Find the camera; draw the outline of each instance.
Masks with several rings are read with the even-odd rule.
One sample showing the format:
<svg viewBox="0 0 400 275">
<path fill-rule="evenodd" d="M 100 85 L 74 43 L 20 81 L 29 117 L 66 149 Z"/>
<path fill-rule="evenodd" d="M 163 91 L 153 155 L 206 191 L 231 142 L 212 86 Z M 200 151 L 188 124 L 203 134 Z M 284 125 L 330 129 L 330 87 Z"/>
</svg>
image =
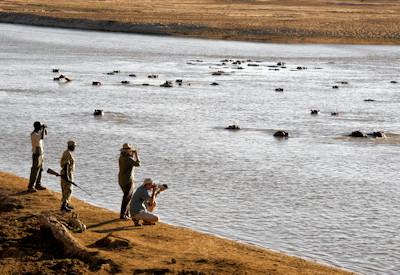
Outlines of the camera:
<svg viewBox="0 0 400 275">
<path fill-rule="evenodd" d="M 47 128 L 47 125 L 43 124 L 41 126 L 42 130 L 43 129 Z"/>
</svg>

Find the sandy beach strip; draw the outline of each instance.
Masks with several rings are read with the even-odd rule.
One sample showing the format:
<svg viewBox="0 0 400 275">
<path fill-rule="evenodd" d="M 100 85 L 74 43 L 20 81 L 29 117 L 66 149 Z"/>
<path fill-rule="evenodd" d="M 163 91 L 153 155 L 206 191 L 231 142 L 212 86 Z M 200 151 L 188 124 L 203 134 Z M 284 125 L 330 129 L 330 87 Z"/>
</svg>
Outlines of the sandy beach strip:
<svg viewBox="0 0 400 275">
<path fill-rule="evenodd" d="M 59 211 L 60 194 L 47 189 L 36 193 L 25 193 L 28 180 L 8 173 L 0 172 L 0 274 L 20 274 L 26 272 L 38 274 L 68 273 L 73 274 L 107 274 L 111 273 L 132 274 L 315 274 L 355 274 L 343 270 L 250 245 L 229 240 L 162 223 L 152 226 L 135 227 L 130 220 L 118 220 L 118 213 L 86 203 L 75 198 L 72 201 L 80 218 L 88 228 L 84 233 L 73 233 L 73 237 L 89 251 L 106 260 L 101 263 L 65 255 L 58 243 L 47 232 L 40 229 L 39 218 L 42 214 L 51 215 L 65 223 L 70 215 Z M 117 242 L 105 245 L 98 242 L 103 238 L 117 240 Z"/>
<path fill-rule="evenodd" d="M 158 34 L 219 39 L 289 43 L 328 43 L 351 44 L 400 44 L 400 2 L 392 0 L 327 0 L 323 1 L 303 0 L 295 0 L 281 1 L 276 0 L 252 1 L 241 0 L 229 1 L 219 1 L 215 0 L 199 1 L 185 0 L 181 1 L 171 0 L 140 1 L 118 0 L 57 1 L 43 0 L 7 0 L 0 2 L 0 22 L 56 27 L 149 34 Z"/>
</svg>

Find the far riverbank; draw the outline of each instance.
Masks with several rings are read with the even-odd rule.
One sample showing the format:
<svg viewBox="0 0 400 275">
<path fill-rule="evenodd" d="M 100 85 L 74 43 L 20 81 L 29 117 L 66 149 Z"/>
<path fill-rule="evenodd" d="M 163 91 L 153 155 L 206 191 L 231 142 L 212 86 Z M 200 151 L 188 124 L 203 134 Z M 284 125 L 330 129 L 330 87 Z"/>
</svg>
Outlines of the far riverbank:
<svg viewBox="0 0 400 275">
<path fill-rule="evenodd" d="M 268 42 L 272 43 L 367 44 L 400 44 L 400 4 L 395 1 L 387 1 L 383 4 L 377 1 L 340 1 L 320 3 L 313 1 L 271 1 L 236 1 L 232 2 L 218 1 L 196 4 L 191 2 L 155 1 L 143 1 L 133 4 L 126 0 L 118 1 L 118 6 L 109 1 L 102 2 L 90 1 L 74 3 L 67 1 L 56 1 L 40 0 L 32 1 L 28 4 L 20 0 L 12 0 L 5 3 L 0 3 L 0 22 L 52 27 L 90 30 L 193 37 L 217 39 Z"/>
</svg>

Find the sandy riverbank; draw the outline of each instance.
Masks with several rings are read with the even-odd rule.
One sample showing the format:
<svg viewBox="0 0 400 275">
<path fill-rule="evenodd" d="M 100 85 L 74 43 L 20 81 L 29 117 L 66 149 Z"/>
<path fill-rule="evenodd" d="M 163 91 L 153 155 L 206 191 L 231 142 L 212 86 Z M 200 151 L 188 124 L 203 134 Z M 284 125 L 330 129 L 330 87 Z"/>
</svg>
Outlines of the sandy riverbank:
<svg viewBox="0 0 400 275">
<path fill-rule="evenodd" d="M 244 0 L 230 1 L 209 0 L 205 1 L 147 0 L 140 1 L 118 0 L 57 1 L 43 0 L 9 0 L 0 2 L 0 22 L 106 31 L 114 31 L 151 34 L 157 34 L 222 39 L 290 43 L 391 44 L 400 44 L 400 2 L 393 0 L 327 0 L 323 1 L 303 0 L 264 0 L 248 1 Z"/>
<path fill-rule="evenodd" d="M 41 213 L 49 213 L 64 222 L 69 215 L 58 211 L 60 194 L 49 190 L 28 194 L 24 193 L 28 180 L 6 173 L 0 172 L 0 249 L 0 274 L 21 274 L 27 272 L 31 274 L 87 274 L 105 274 L 112 273 L 135 274 L 315 274 L 352 274 L 345 271 L 264 249 L 200 233 L 187 229 L 160 223 L 154 226 L 134 227 L 131 221 L 122 221 L 118 219 L 118 213 L 96 207 L 74 198 L 73 203 L 81 219 L 87 225 L 88 229 L 85 233 L 74 233 L 73 236 L 85 247 L 99 255 L 104 261 L 100 263 L 65 256 L 56 241 L 40 230 L 38 218 Z M 123 243 L 114 245 L 99 244 L 97 241 L 107 236 Z M 14 200 L 14 205 L 19 205 L 23 208 L 10 208 L 6 211 L 4 207 L 4 202 L 9 199 Z"/>
</svg>

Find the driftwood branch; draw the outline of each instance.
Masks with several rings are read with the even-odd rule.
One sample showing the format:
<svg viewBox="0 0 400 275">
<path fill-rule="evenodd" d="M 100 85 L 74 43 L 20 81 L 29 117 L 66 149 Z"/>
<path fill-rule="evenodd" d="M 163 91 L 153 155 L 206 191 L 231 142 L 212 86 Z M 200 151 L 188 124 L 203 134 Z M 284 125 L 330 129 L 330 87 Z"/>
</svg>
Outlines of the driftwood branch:
<svg viewBox="0 0 400 275">
<path fill-rule="evenodd" d="M 45 215 L 40 215 L 39 217 L 40 225 L 41 229 L 51 232 L 52 235 L 60 245 L 62 248 L 65 256 L 79 259 L 83 261 L 88 264 L 91 270 L 97 270 L 101 269 L 104 264 L 109 265 L 112 271 L 116 271 L 120 268 L 112 260 L 101 257 L 98 252 L 94 252 L 90 251 L 79 243 L 72 235 L 64 225 L 53 216 Z"/>
</svg>

